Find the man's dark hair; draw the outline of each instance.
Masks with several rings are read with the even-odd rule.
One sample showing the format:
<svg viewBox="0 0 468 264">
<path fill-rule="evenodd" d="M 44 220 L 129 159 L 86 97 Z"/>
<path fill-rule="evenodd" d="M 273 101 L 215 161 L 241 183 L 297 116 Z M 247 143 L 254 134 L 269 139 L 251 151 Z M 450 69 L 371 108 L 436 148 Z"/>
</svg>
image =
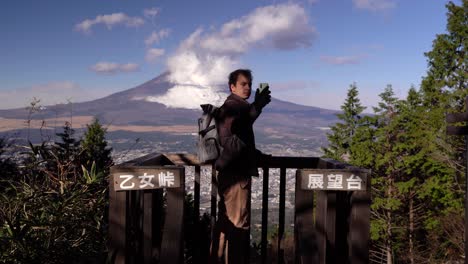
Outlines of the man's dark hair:
<svg viewBox="0 0 468 264">
<path fill-rule="evenodd" d="M 239 75 L 242 75 L 248 79 L 251 85 L 253 79 L 252 75 L 252 71 L 249 69 L 237 69 L 229 74 L 229 82 L 228 84 L 230 89 L 231 84 L 236 85 L 237 81 Z"/>
</svg>

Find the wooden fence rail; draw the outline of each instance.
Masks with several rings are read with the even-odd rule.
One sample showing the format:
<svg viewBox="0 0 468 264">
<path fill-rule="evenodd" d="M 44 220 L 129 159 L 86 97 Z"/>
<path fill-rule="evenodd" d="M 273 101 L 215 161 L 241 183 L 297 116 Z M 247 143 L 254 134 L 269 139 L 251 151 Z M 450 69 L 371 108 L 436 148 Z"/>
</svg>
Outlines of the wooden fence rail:
<svg viewBox="0 0 468 264">
<path fill-rule="evenodd" d="M 311 157 L 273 157 L 266 163 L 258 165 L 263 169 L 262 179 L 263 183 L 261 228 L 260 263 L 270 263 L 272 258 L 278 263 L 284 263 L 285 255 L 283 242 L 285 229 L 286 178 L 286 169 L 297 169 L 296 176 L 294 220 L 295 263 L 369 263 L 370 175 L 368 171 L 353 167 L 333 160 Z M 194 223 L 194 237 L 200 237 L 200 203 L 201 167 L 195 155 L 189 154 L 164 154 L 154 153 L 113 167 L 110 174 L 109 237 L 109 258 L 111 263 L 184 263 L 184 219 L 186 213 L 184 205 L 185 177 L 185 166 L 194 166 L 194 214 L 190 216 Z M 268 220 L 269 174 L 270 168 L 280 168 L 279 199 L 279 214 L 276 247 L 276 256 L 268 256 Z M 320 169 L 326 172 L 333 170 L 337 176 L 337 170 L 350 171 L 355 174 L 348 177 L 344 174 L 339 176 L 340 181 L 349 180 L 348 187 L 357 187 L 356 175 L 360 175 L 360 190 L 330 190 L 325 187 L 333 187 L 328 183 L 324 185 L 312 181 L 318 180 L 310 170 Z M 210 221 L 212 227 L 216 219 L 217 192 L 216 185 L 216 171 L 211 167 L 211 202 Z M 208 252 L 198 243 L 193 243 L 193 255 L 190 263 L 205 263 Z M 136 179 L 129 179 L 131 174 Z"/>
</svg>

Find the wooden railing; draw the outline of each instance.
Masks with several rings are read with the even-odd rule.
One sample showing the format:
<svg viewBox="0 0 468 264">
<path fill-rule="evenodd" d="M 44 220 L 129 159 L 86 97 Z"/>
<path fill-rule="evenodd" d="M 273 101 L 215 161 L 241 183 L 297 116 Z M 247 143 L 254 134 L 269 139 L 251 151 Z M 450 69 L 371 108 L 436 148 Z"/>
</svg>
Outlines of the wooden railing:
<svg viewBox="0 0 468 264">
<path fill-rule="evenodd" d="M 145 168 L 149 169 L 162 168 L 184 171 L 185 166 L 194 166 L 194 215 L 190 215 L 195 223 L 195 237 L 199 237 L 200 203 L 201 167 L 195 155 L 189 154 L 163 154 L 155 153 L 112 167 L 110 181 L 109 232 L 109 258 L 112 263 L 184 263 L 184 231 L 183 220 L 186 215 L 184 204 L 185 175 L 181 175 L 180 182 L 175 188 L 167 188 L 164 202 L 162 189 L 121 191 L 116 191 L 114 178 L 117 172 Z M 312 191 L 301 188 L 301 175 L 297 172 L 296 177 L 294 221 L 295 263 L 368 263 L 369 257 L 370 181 L 368 174 L 365 182 L 367 191 Z M 267 263 L 269 258 L 267 250 L 268 218 L 269 168 L 280 168 L 278 233 L 274 258 L 280 263 L 284 263 L 283 241 L 285 229 L 286 169 L 342 169 L 359 169 L 333 160 L 313 157 L 272 157 L 267 163 L 259 164 L 263 170 L 262 181 L 263 185 L 262 200 L 261 241 L 261 263 Z M 212 227 L 216 219 L 217 200 L 216 177 L 216 170 L 211 169 L 211 210 L 210 214 Z M 193 255 L 190 263 L 205 263 L 208 252 L 204 252 L 205 248 L 200 248 L 200 243 L 193 243 Z"/>
</svg>

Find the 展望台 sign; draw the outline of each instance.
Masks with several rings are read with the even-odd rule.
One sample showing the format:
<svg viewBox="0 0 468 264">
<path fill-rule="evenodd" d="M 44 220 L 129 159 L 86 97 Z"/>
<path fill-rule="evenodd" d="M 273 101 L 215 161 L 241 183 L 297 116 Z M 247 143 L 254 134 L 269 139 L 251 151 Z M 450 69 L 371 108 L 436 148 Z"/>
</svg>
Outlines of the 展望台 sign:
<svg viewBox="0 0 468 264">
<path fill-rule="evenodd" d="M 181 178 L 184 174 L 184 168 L 175 166 L 171 167 L 122 167 L 116 168 L 111 171 L 115 191 L 142 190 L 166 188 L 177 188 L 181 186 Z"/>
<path fill-rule="evenodd" d="M 297 171 L 300 173 L 301 184 L 301 188 L 305 190 L 325 190 L 348 191 L 365 191 L 367 186 L 367 176 L 369 171 L 365 170 L 361 170 L 331 169 L 306 169 Z"/>
</svg>

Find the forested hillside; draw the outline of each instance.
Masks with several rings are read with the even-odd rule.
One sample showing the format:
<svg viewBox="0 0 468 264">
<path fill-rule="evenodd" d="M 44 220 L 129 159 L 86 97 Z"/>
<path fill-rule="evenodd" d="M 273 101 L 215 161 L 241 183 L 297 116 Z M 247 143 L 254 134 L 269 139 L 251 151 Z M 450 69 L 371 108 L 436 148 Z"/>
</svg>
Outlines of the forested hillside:
<svg viewBox="0 0 468 264">
<path fill-rule="evenodd" d="M 468 36 L 468 1 L 464 0 L 460 6 L 453 3 L 447 4 L 447 32 L 435 37 L 431 51 L 424 53 L 428 61 L 427 75 L 423 77 L 420 87 L 411 87 L 406 97 L 402 99 L 397 98 L 390 84 L 380 93 L 380 102 L 373 110 L 374 116 L 363 115 L 364 108 L 360 102 L 358 88 L 356 84 L 350 86 L 346 100 L 342 106 L 343 113 L 338 115 L 340 122 L 335 125 L 328 137 L 330 144 L 324 151 L 326 156 L 372 170 L 371 260 L 380 263 L 447 263 L 447 261 L 460 261 L 464 259 L 464 221 L 465 169 L 466 163 L 464 138 L 459 136 L 447 136 L 445 117 L 447 113 L 468 111 L 465 100 L 468 95 L 468 54 L 467 50 Z"/>
</svg>

